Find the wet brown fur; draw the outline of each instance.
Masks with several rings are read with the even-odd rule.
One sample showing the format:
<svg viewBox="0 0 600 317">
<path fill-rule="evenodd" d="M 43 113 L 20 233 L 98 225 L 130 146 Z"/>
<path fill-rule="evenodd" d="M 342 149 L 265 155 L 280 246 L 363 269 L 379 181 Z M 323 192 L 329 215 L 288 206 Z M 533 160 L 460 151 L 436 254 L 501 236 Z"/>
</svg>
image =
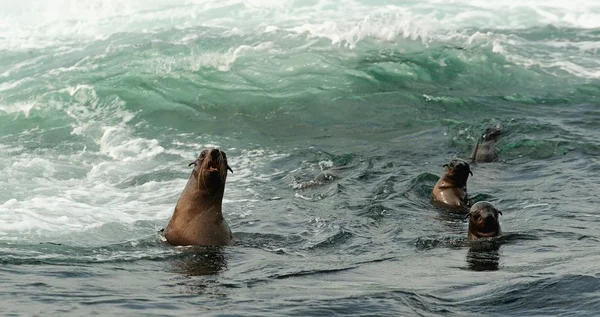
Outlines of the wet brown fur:
<svg viewBox="0 0 600 317">
<path fill-rule="evenodd" d="M 228 170 L 230 170 L 225 153 L 217 149 L 207 149 L 200 154 L 196 161 L 190 163 L 194 168 L 184 189 L 177 203 L 173 214 L 164 232 L 164 236 L 169 244 L 177 246 L 187 245 L 214 246 L 231 245 L 233 240 L 232 234 L 222 214 L 222 202 Z"/>
<path fill-rule="evenodd" d="M 449 207 L 463 209 L 468 208 L 467 181 L 469 174 L 472 174 L 468 163 L 462 160 L 455 159 L 444 165 L 445 171 L 433 188 L 432 195 L 432 201 L 437 205 L 444 207 Z"/>
</svg>

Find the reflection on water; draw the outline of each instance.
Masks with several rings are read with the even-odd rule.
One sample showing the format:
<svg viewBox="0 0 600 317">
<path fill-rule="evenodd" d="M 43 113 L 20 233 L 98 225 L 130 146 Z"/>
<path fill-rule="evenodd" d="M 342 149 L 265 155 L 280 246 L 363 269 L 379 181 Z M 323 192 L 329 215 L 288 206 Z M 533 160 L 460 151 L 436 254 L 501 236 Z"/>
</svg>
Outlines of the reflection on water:
<svg viewBox="0 0 600 317">
<path fill-rule="evenodd" d="M 192 276 L 213 275 L 221 272 L 227 268 L 227 261 L 222 247 L 186 247 L 181 249 L 181 253 L 177 258 L 172 260 L 171 265 L 174 272 Z"/>
<path fill-rule="evenodd" d="M 499 240 L 493 238 L 491 239 L 484 239 L 475 241 L 471 241 L 471 245 L 467 253 L 466 259 L 469 269 L 475 271 L 495 271 L 499 269 L 499 263 L 500 259 L 499 250 L 501 244 Z"/>
</svg>

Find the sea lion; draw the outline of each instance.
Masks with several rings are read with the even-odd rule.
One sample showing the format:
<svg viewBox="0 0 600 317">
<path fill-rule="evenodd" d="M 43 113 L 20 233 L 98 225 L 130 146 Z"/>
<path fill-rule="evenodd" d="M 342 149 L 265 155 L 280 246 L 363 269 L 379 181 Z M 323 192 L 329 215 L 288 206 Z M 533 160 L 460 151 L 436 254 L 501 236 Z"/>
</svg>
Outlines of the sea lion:
<svg viewBox="0 0 600 317">
<path fill-rule="evenodd" d="M 501 230 L 499 222 L 499 215 L 502 215 L 502 212 L 495 208 L 491 203 L 485 201 L 481 201 L 474 204 L 467 215 L 469 219 L 468 236 L 468 240 L 474 240 L 483 237 L 494 237 L 501 234 Z"/>
<path fill-rule="evenodd" d="M 445 171 L 433 188 L 432 195 L 433 202 L 444 207 L 463 208 L 468 208 L 467 185 L 468 174 L 473 175 L 469 165 L 466 161 L 459 159 L 454 159 L 442 166 L 445 167 Z"/>
<path fill-rule="evenodd" d="M 232 234 L 222 214 L 222 202 L 228 170 L 233 172 L 227 162 L 226 154 L 218 149 L 204 149 L 196 160 L 188 165 L 194 167 L 187 183 L 177 203 L 173 214 L 164 232 L 164 237 L 169 244 L 176 246 L 188 245 L 215 246 L 222 246 L 231 244 L 233 239 Z"/>
<path fill-rule="evenodd" d="M 498 156 L 498 150 L 496 145 L 500 138 L 502 133 L 502 129 L 501 125 L 495 125 L 487 128 L 484 132 L 478 139 L 469 158 L 473 162 L 492 162 L 497 160 Z"/>
</svg>

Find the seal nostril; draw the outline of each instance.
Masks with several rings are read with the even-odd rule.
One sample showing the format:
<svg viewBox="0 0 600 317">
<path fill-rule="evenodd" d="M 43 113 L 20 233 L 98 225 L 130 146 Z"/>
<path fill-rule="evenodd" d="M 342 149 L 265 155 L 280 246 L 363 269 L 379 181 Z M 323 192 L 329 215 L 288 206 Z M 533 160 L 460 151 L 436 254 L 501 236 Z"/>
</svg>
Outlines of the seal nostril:
<svg viewBox="0 0 600 317">
<path fill-rule="evenodd" d="M 220 151 L 217 149 L 212 149 L 210 153 L 210 155 L 211 159 L 215 160 L 219 158 L 220 154 Z"/>
</svg>

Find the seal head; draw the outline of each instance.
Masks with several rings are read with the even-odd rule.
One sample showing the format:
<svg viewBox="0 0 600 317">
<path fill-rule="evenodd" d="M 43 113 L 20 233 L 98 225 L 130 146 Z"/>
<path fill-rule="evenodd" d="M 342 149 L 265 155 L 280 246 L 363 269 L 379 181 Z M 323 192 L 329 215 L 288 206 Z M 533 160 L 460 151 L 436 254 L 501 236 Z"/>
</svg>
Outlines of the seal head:
<svg viewBox="0 0 600 317">
<path fill-rule="evenodd" d="M 228 164 L 226 154 L 218 149 L 206 149 L 201 152 L 197 159 L 188 165 L 194 168 L 182 193 L 177 203 L 173 214 L 164 232 L 164 236 L 170 245 L 185 245 L 220 246 L 232 244 L 232 234 L 222 214 L 222 203 L 227 175 L 227 171 L 232 171 Z"/>
<path fill-rule="evenodd" d="M 485 201 L 481 201 L 474 204 L 467 215 L 469 221 L 468 236 L 469 240 L 485 237 L 495 237 L 501 234 L 501 230 L 499 222 L 499 215 L 502 215 L 502 212 L 495 208 L 491 203 Z"/>
<path fill-rule="evenodd" d="M 227 170 L 233 173 L 232 169 L 228 166 L 226 154 L 224 152 L 217 149 L 211 149 L 209 150 L 203 150 L 195 161 L 188 164 L 188 166 L 194 166 L 194 169 L 191 174 L 196 178 L 199 188 L 208 191 L 208 194 L 221 193 L 221 200 L 222 198 L 222 192 L 224 191 L 227 174 Z"/>
<path fill-rule="evenodd" d="M 447 207 L 455 207 L 464 208 L 468 206 L 467 187 L 467 182 L 469 175 L 473 175 L 469 165 L 466 161 L 459 159 L 454 159 L 442 166 L 445 167 L 445 171 L 434 187 L 432 193 L 432 198 L 433 202 L 439 205 Z"/>
<path fill-rule="evenodd" d="M 466 161 L 459 159 L 453 159 L 448 163 L 443 165 L 445 168 L 445 172 L 444 177 L 451 181 L 456 186 L 466 186 L 469 175 L 473 175 L 472 170 L 471 172 L 470 166 Z"/>
<path fill-rule="evenodd" d="M 489 126 L 480 137 L 474 147 L 472 152 L 470 156 L 470 160 L 474 162 L 492 162 L 497 160 L 498 156 L 498 150 L 496 145 L 502 135 L 502 125 Z"/>
</svg>

